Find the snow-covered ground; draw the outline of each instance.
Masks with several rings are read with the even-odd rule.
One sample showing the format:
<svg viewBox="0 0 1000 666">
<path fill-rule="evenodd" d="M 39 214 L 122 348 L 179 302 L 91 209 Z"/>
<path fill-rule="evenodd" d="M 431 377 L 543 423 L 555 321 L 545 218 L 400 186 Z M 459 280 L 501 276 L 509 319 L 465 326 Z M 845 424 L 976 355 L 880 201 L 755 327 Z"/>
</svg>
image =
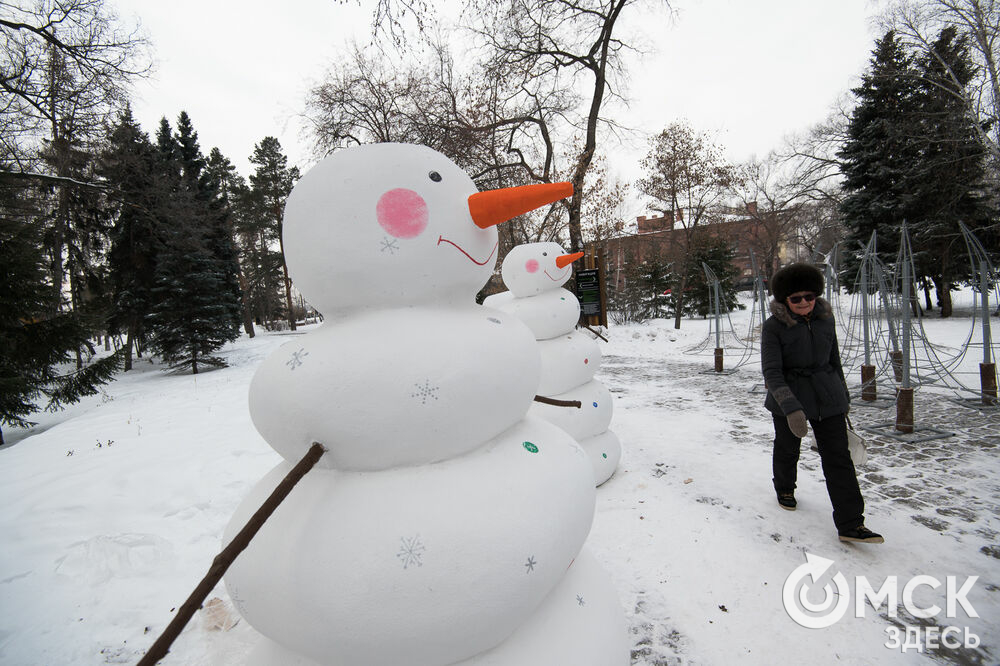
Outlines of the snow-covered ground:
<svg viewBox="0 0 1000 666">
<path fill-rule="evenodd" d="M 714 375 L 707 320 L 686 320 L 678 331 L 666 320 L 609 328 L 600 378 L 616 396 L 613 428 L 623 441 L 623 458 L 617 474 L 601 488 L 589 546 L 614 579 L 631 624 L 634 664 L 827 663 L 859 664 L 913 662 L 1000 663 L 1000 412 L 962 407 L 930 389 L 917 392 L 917 423 L 954 433 L 951 437 L 919 443 L 871 434 L 870 463 L 860 472 L 869 526 L 887 537 L 883 546 L 838 542 L 816 453 L 803 446 L 796 512 L 783 511 L 775 502 L 770 479 L 771 418 L 763 408 L 757 356 L 730 348 L 726 358 L 747 361 L 735 374 Z M 228 345 L 222 353 L 231 367 L 197 375 L 171 375 L 145 360 L 95 396 L 58 414 L 37 414 L 39 425 L 29 431 L 5 430 L 8 445 L 0 451 L 0 664 L 21 666 L 136 662 L 207 570 L 220 545 L 222 530 L 241 498 L 279 459 L 252 427 L 247 410 L 247 387 L 258 363 L 292 334 L 263 334 Z M 239 664 L 256 636 L 244 621 L 229 628 L 230 602 L 221 584 L 211 595 L 223 618 L 198 613 L 163 664 Z M 784 608 L 781 591 L 787 579 L 802 582 L 808 555 L 831 560 L 818 584 L 804 583 L 805 603 L 823 607 L 824 591 L 835 587 L 850 600 L 841 618 L 825 628 L 800 627 Z M 926 652 L 886 647 L 894 631 L 905 641 L 907 628 L 938 632 L 952 626 L 979 637 L 979 647 L 942 647 Z M 859 575 L 877 589 L 894 576 L 899 592 L 897 616 L 855 602 Z M 930 319 L 924 325 L 934 343 L 955 346 L 966 339 L 962 322 Z M 852 416 L 857 427 L 891 421 L 896 411 L 862 406 L 856 401 Z M 903 590 L 914 579 L 913 607 L 941 606 L 941 612 L 927 620 L 907 613 Z M 948 618 L 946 577 L 955 576 L 955 589 L 977 576 Z M 732 314 L 735 331 L 746 333 L 750 310 Z M 931 642 L 963 643 L 966 633 L 952 633 Z M 708 340 L 701 354 L 684 353 Z M 826 606 L 813 615 L 831 618 Z"/>
</svg>

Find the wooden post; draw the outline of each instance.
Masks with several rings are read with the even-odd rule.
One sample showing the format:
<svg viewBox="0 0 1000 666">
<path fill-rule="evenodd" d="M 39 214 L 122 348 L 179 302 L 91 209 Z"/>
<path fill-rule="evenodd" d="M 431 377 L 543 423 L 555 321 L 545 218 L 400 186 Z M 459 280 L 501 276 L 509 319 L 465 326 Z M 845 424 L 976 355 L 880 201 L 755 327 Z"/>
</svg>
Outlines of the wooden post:
<svg viewBox="0 0 1000 666">
<path fill-rule="evenodd" d="M 902 381 L 903 374 L 902 370 L 903 360 L 903 356 L 901 351 L 890 351 L 891 364 L 896 383 Z"/>
<path fill-rule="evenodd" d="M 724 362 L 723 364 L 724 354 L 724 348 L 715 348 L 714 353 L 715 372 L 719 373 L 723 372 Z"/>
<path fill-rule="evenodd" d="M 606 328 L 608 327 L 607 318 L 608 301 L 606 279 L 605 271 L 608 264 L 607 259 L 607 248 L 603 246 L 599 248 L 597 255 L 597 266 L 598 271 L 601 306 L 600 325 Z"/>
<path fill-rule="evenodd" d="M 875 401 L 877 396 L 876 392 L 875 369 L 873 365 L 861 365 L 861 371 L 862 389 L 861 396 L 863 401 Z"/>
<path fill-rule="evenodd" d="M 998 389 L 995 363 L 980 363 L 980 371 L 982 394 L 982 404 L 992 406 L 998 404 Z"/>
<path fill-rule="evenodd" d="M 903 433 L 912 433 L 914 429 L 913 425 L 914 421 L 913 416 L 913 388 L 899 388 L 897 396 L 897 413 L 895 427 L 896 430 Z"/>
</svg>

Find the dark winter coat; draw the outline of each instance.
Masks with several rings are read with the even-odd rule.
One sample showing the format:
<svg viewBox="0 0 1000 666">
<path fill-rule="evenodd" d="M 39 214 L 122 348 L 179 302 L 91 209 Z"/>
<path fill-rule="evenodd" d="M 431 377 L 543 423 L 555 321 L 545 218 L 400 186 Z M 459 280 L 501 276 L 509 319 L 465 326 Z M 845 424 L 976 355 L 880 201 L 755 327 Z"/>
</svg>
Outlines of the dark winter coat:
<svg viewBox="0 0 1000 666">
<path fill-rule="evenodd" d="M 848 412 L 850 400 L 840 358 L 834 317 L 830 303 L 818 297 L 814 307 L 808 318 L 794 314 L 783 304 L 772 300 L 770 306 L 771 314 L 762 327 L 761 359 L 763 375 L 767 392 L 765 407 L 775 415 L 786 415 L 801 409 L 810 421 Z"/>
</svg>

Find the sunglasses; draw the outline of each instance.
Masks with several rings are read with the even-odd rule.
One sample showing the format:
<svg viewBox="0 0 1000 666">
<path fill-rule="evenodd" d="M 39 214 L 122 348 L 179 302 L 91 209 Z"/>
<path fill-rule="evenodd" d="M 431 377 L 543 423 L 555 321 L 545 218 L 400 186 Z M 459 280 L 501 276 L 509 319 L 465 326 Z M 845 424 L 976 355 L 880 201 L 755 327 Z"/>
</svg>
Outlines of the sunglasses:
<svg viewBox="0 0 1000 666">
<path fill-rule="evenodd" d="M 807 294 L 803 296 L 801 295 L 789 296 L 788 301 L 793 304 L 798 304 L 804 300 L 807 302 L 812 302 L 818 297 L 814 294 Z"/>
</svg>

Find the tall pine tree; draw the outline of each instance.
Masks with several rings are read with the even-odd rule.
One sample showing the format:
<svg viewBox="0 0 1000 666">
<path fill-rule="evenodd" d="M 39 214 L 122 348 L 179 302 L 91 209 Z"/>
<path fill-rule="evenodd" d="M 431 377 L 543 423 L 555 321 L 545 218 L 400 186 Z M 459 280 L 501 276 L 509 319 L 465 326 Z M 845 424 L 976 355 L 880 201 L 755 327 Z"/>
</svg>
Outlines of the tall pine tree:
<svg viewBox="0 0 1000 666">
<path fill-rule="evenodd" d="M 170 194 L 158 176 L 157 157 L 152 143 L 133 118 L 130 108 L 125 108 L 108 138 L 108 145 L 102 156 L 101 173 L 108 186 L 108 196 L 115 213 L 111 234 L 111 247 L 108 258 L 112 288 L 112 307 L 107 326 L 111 332 L 125 334 L 124 367 L 126 371 L 132 368 L 133 349 L 140 351 L 147 338 L 146 319 L 151 312 L 153 301 L 152 292 L 156 270 L 158 227 L 157 213 Z"/>
<path fill-rule="evenodd" d="M 997 212 L 990 209 L 986 187 L 986 159 L 988 152 L 980 142 L 981 133 L 977 130 L 975 117 L 968 105 L 969 97 L 964 89 L 976 76 L 970 57 L 967 37 L 958 35 L 954 27 L 948 27 L 916 62 L 920 76 L 919 137 L 922 149 L 914 169 L 920 213 L 915 220 L 913 237 L 919 268 L 935 282 L 942 317 L 950 316 L 952 311 L 951 292 L 955 281 L 973 279 L 977 267 L 971 267 L 965 252 L 965 243 L 958 223 L 962 222 L 993 250 L 997 249 L 995 235 L 990 228 Z"/>
<path fill-rule="evenodd" d="M 229 159 L 224 156 L 218 148 L 212 148 L 208 158 L 205 172 L 210 184 L 218 193 L 221 204 L 226 212 L 226 229 L 230 240 L 238 255 L 237 267 L 239 287 L 241 295 L 241 313 L 245 332 L 252 339 L 255 335 L 250 299 L 249 284 L 244 271 L 245 261 L 240 250 L 237 231 L 240 217 L 243 213 L 240 203 L 247 188 L 245 180 L 239 175 Z"/>
<path fill-rule="evenodd" d="M 841 204 L 841 211 L 852 242 L 847 246 L 842 267 L 844 274 L 843 284 L 852 285 L 859 265 L 860 247 L 867 243 L 873 231 L 877 233 L 880 258 L 888 265 L 894 264 L 899 244 L 899 231 L 904 220 L 914 221 L 921 211 L 915 167 L 920 151 L 916 113 L 919 106 L 919 83 L 911 58 L 894 32 L 889 30 L 876 44 L 868 71 L 863 75 L 861 85 L 853 90 L 858 102 L 851 115 L 846 140 L 838 154 L 843 178 L 842 186 L 846 194 Z"/>
<path fill-rule="evenodd" d="M 272 252 L 270 247 L 275 239 L 278 243 L 281 274 L 284 291 L 287 319 L 292 330 L 296 328 L 294 310 L 291 293 L 291 285 L 283 252 L 282 221 L 285 202 L 300 174 L 297 167 L 287 167 L 287 160 L 277 139 L 269 136 L 258 143 L 249 159 L 256 167 L 255 172 L 249 176 L 251 187 L 251 200 L 254 205 L 262 241 L 261 254 L 267 259 Z"/>
<path fill-rule="evenodd" d="M 203 172 L 205 165 L 190 118 L 183 112 L 179 116 L 177 134 L 172 133 L 166 119 L 162 120 L 157 136 L 160 177 L 171 186 L 172 192 L 169 203 L 160 207 L 159 250 L 152 293 L 154 301 L 148 321 L 151 331 L 151 345 L 173 369 L 189 368 L 195 375 L 202 366 L 221 366 L 225 363 L 213 354 L 225 343 L 238 337 L 240 318 L 240 299 L 236 258 L 216 193 Z"/>
<path fill-rule="evenodd" d="M 94 352 L 88 338 L 89 331 L 72 312 L 57 311 L 48 260 L 43 250 L 41 223 L 36 216 L 31 192 L 8 177 L 0 180 L 0 250 L 0 425 L 31 426 L 26 417 L 39 409 L 38 398 L 47 398 L 46 409 L 55 409 L 98 391 L 100 386 L 111 379 L 120 362 L 120 355 L 114 354 L 75 369 L 71 362 L 75 353 L 84 346 L 92 356 Z M 0 428 L 0 445 L 4 442 Z"/>
</svg>

